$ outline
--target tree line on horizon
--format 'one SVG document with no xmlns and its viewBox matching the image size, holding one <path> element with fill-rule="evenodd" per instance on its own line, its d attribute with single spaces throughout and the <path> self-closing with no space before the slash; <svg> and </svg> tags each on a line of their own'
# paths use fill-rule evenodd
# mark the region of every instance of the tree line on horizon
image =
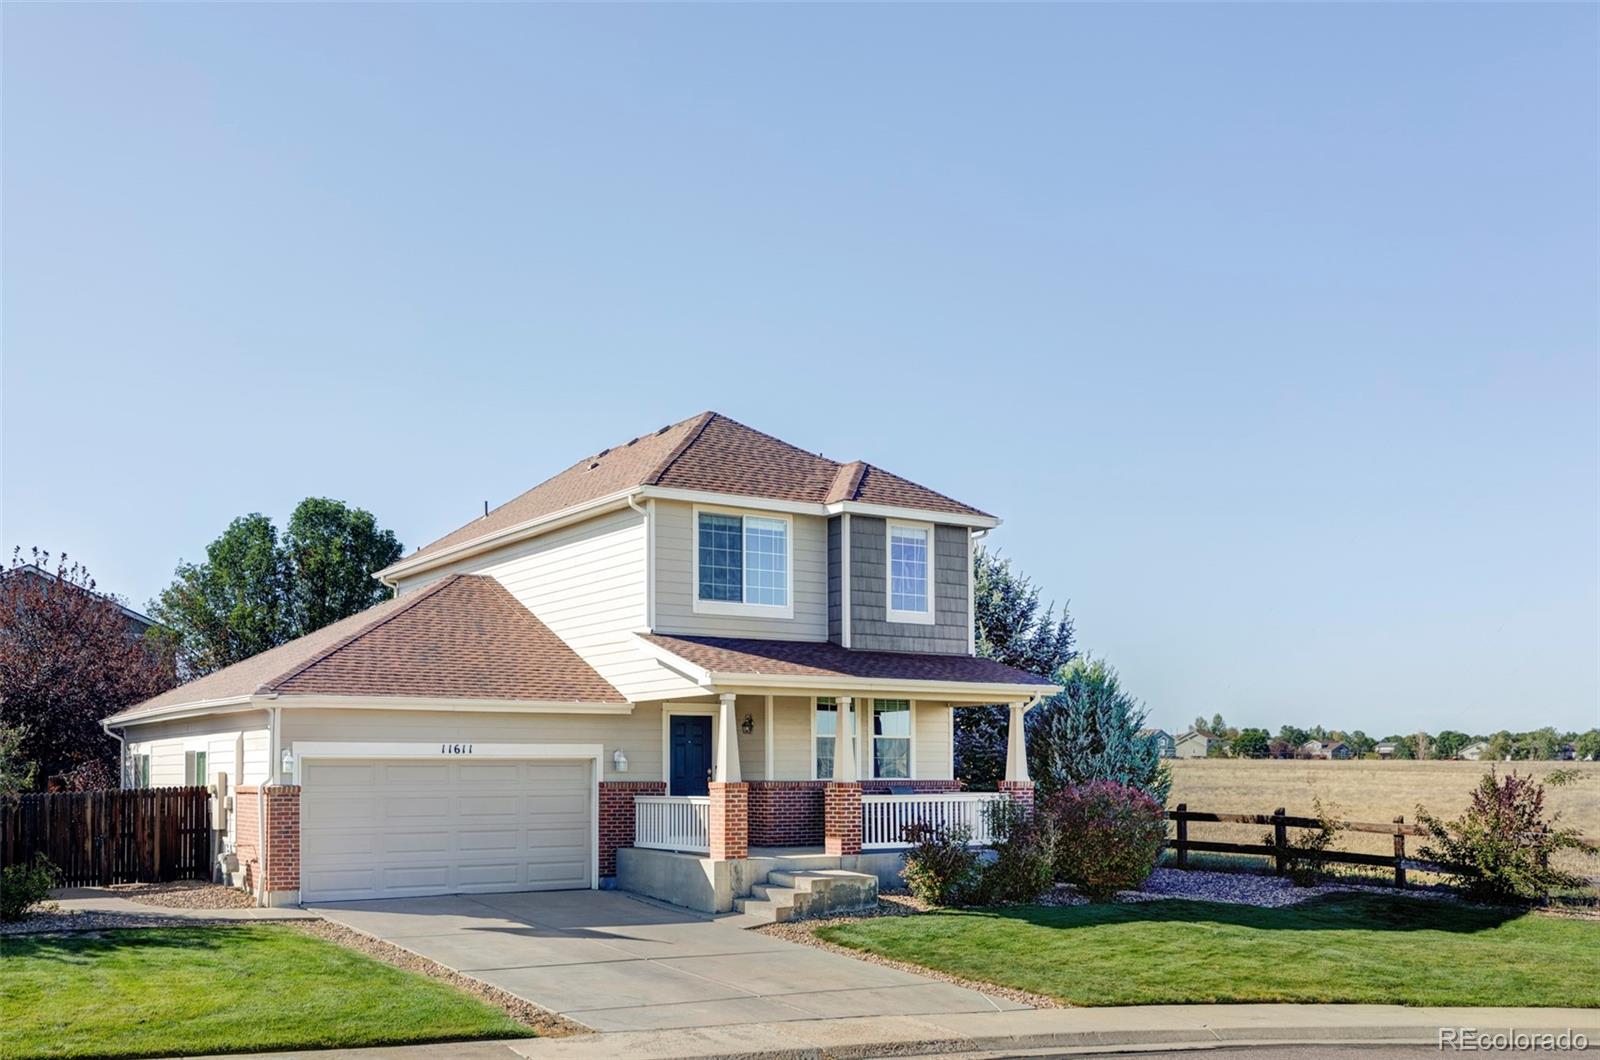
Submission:
<svg viewBox="0 0 1600 1060">
<path fill-rule="evenodd" d="M 1303 749 L 1308 742 L 1342 742 L 1349 746 L 1353 757 L 1375 757 L 1380 744 L 1393 745 L 1392 758 L 1406 760 L 1453 759 L 1472 746 L 1483 743 L 1482 761 L 1523 761 L 1562 760 L 1566 748 L 1571 747 L 1575 760 L 1600 760 L 1600 728 L 1564 732 L 1548 726 L 1523 732 L 1500 731 L 1484 734 L 1448 729 L 1432 734 L 1424 731 L 1374 738 L 1359 730 L 1328 729 L 1318 724 L 1307 729 L 1285 723 L 1274 736 L 1266 728 L 1228 726 L 1219 712 L 1210 719 L 1197 716 L 1191 728 L 1220 741 L 1210 756 L 1250 758 L 1284 758 L 1309 757 Z"/>
</svg>

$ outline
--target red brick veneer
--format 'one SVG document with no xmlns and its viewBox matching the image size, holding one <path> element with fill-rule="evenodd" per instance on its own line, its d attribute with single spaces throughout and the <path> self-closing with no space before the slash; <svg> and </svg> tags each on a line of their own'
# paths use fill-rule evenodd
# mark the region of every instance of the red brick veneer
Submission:
<svg viewBox="0 0 1600 1060">
<path fill-rule="evenodd" d="M 824 790 L 824 850 L 831 855 L 855 855 L 861 852 L 863 828 L 861 795 L 861 784 L 830 782 L 826 783 Z"/>
<path fill-rule="evenodd" d="M 829 781 L 749 781 L 749 845 L 754 846 L 801 846 L 822 844 L 824 840 L 824 791 Z M 910 788 L 918 792 L 959 791 L 961 782 L 954 780 L 870 780 L 861 782 L 863 794 L 889 794 L 891 787 Z"/>
<path fill-rule="evenodd" d="M 235 789 L 236 831 L 236 851 L 243 869 L 245 887 L 253 892 L 264 881 L 263 893 L 297 891 L 300 886 L 300 786 L 266 786 L 264 801 L 261 796 L 262 788 L 252 785 Z M 263 802 L 265 807 L 266 856 L 264 878 L 258 839 L 262 831 L 259 810 Z"/>
<path fill-rule="evenodd" d="M 713 860 L 729 860 L 742 859 L 748 856 L 748 789 L 746 783 L 712 782 L 707 786 L 710 799 L 708 831 L 709 835 L 709 857 Z"/>
<path fill-rule="evenodd" d="M 1034 806 L 1035 797 L 1034 792 L 1034 785 L 1032 781 L 1001 781 L 998 785 L 998 791 L 1009 796 L 1013 800 L 1022 804 L 1031 812 Z"/>
<path fill-rule="evenodd" d="M 666 783 L 658 781 L 630 781 L 625 782 L 600 782 L 599 790 L 599 873 L 602 878 L 614 877 L 616 873 L 616 850 L 620 847 L 632 847 L 635 834 L 635 795 L 665 795 Z"/>
</svg>

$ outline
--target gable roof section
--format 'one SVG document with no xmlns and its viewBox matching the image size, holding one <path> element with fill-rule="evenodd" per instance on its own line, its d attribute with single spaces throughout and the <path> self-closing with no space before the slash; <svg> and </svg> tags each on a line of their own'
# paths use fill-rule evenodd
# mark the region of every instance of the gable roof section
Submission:
<svg viewBox="0 0 1600 1060">
<path fill-rule="evenodd" d="M 843 464 L 801 449 L 717 413 L 709 411 L 586 458 L 499 507 L 414 552 L 401 562 L 405 564 L 566 509 L 638 487 L 651 486 L 816 504 L 855 502 L 987 518 L 986 513 L 859 460 Z"/>
<path fill-rule="evenodd" d="M 569 703 L 623 704 L 624 697 L 491 576 L 454 575 L 413 593 L 383 603 L 320 630 L 190 682 L 115 716 L 123 721 L 168 707 L 256 695 L 380 696 Z"/>
<path fill-rule="evenodd" d="M 984 685 L 1029 686 L 1045 693 L 1059 687 L 1046 679 L 992 660 L 974 656 L 849 650 L 831 642 L 676 636 L 641 632 L 639 638 L 708 673 L 782 677 L 815 677 L 848 679 L 926 681 Z"/>
</svg>

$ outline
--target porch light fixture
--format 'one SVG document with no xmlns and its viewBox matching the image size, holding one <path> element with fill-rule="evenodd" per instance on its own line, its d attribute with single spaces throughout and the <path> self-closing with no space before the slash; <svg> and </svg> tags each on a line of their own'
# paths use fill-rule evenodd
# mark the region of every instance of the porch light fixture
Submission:
<svg viewBox="0 0 1600 1060">
<path fill-rule="evenodd" d="M 747 713 L 744 718 L 741 725 L 741 730 L 744 734 L 748 735 L 753 733 L 753 714 Z"/>
<path fill-rule="evenodd" d="M 612 758 L 615 771 L 617 772 L 624 773 L 628 771 L 628 760 L 623 750 L 619 748 L 614 750 Z"/>
<path fill-rule="evenodd" d="M 281 772 L 283 775 L 292 776 L 294 769 L 294 755 L 291 748 L 286 747 L 282 750 L 281 759 Z"/>
</svg>

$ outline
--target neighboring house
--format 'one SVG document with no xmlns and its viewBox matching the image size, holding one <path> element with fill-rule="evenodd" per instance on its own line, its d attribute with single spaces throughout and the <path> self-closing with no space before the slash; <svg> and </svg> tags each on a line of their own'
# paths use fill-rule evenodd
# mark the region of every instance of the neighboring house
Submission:
<svg viewBox="0 0 1600 1060">
<path fill-rule="evenodd" d="M 1577 752 L 1575 744 L 1568 742 L 1558 746 L 1553 760 L 1568 761 L 1573 761 L 1577 759 Z"/>
<path fill-rule="evenodd" d="M 980 802 L 1001 796 L 1032 800 L 1022 736 L 1024 711 L 1059 686 L 975 655 L 972 613 L 973 533 L 997 526 L 998 518 L 864 462 L 837 463 L 708 412 L 597 453 L 379 573 L 396 598 L 106 719 L 126 738 L 127 777 L 153 786 L 184 783 L 195 769 L 234 797 L 225 821 L 226 870 L 267 904 L 473 892 L 620 886 L 702 909 L 725 909 L 783 859 L 749 861 L 751 847 L 800 848 L 833 868 L 897 872 L 902 825 L 918 818 L 981 825 Z M 955 707 L 1010 704 L 1008 768 L 1001 795 L 963 795 L 952 763 Z"/>
<path fill-rule="evenodd" d="M 126 624 L 129 635 L 135 638 L 142 638 L 144 634 L 154 623 L 151 618 L 127 607 L 113 595 L 104 593 L 95 593 L 99 596 L 115 605 L 122 615 Z M 37 564 L 28 563 L 0 571 L 0 579 L 23 578 L 53 585 L 61 580 L 55 573 L 41 568 Z"/>
<path fill-rule="evenodd" d="M 1457 755 L 1458 759 L 1469 761 L 1478 761 L 1488 755 L 1489 745 L 1487 741 L 1477 741 L 1462 748 Z"/>
<path fill-rule="evenodd" d="M 1349 745 L 1341 741 L 1327 741 L 1311 740 L 1301 745 L 1299 757 L 1311 759 L 1347 760 L 1353 757 L 1353 752 Z"/>
<path fill-rule="evenodd" d="M 1221 746 L 1222 741 L 1214 737 L 1191 729 L 1178 736 L 1174 742 L 1174 757 L 1183 758 L 1205 758 L 1211 750 Z"/>
<path fill-rule="evenodd" d="M 1138 735 L 1146 739 L 1154 740 L 1157 746 L 1159 756 L 1163 758 L 1172 758 L 1177 756 L 1176 745 L 1173 737 L 1164 730 L 1157 728 L 1145 728 L 1138 731 Z"/>
<path fill-rule="evenodd" d="M 1383 742 L 1377 744 L 1374 748 L 1374 750 L 1380 758 L 1386 759 L 1394 757 L 1398 746 L 1392 742 Z"/>
</svg>

